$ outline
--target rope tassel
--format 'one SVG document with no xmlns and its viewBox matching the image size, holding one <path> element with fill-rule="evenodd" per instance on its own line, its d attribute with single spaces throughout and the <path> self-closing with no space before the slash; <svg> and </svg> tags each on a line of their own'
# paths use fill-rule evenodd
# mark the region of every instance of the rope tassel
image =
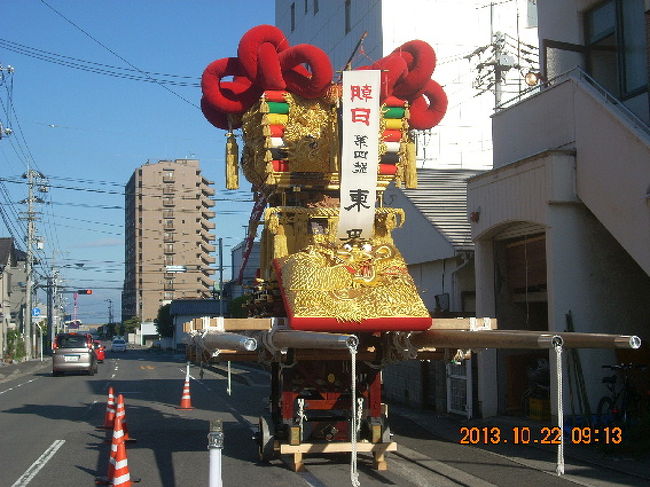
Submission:
<svg viewBox="0 0 650 487">
<path fill-rule="evenodd" d="M 231 131 L 226 134 L 227 138 L 226 145 L 226 189 L 230 190 L 239 189 L 239 179 L 238 168 L 239 150 L 235 136 Z"/>
</svg>

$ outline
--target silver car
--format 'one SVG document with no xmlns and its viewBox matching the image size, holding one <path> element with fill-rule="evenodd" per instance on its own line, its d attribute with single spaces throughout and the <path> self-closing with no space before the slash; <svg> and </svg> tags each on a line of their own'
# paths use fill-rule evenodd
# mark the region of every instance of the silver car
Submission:
<svg viewBox="0 0 650 487">
<path fill-rule="evenodd" d="M 94 375 L 97 371 L 97 363 L 95 354 L 93 350 L 93 343 L 92 336 L 88 334 L 67 333 L 63 333 L 56 336 L 53 348 L 52 369 L 54 376 L 60 375 L 66 372 L 85 372 L 89 375 Z"/>
<path fill-rule="evenodd" d="M 115 339 L 114 339 L 111 345 L 111 351 L 114 352 L 125 352 L 127 348 L 126 342 L 122 339 L 117 338 Z"/>
</svg>

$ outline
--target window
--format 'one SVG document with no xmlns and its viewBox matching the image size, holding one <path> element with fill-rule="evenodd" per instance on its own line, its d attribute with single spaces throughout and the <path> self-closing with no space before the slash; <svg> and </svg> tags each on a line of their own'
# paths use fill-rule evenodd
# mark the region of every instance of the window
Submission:
<svg viewBox="0 0 650 487">
<path fill-rule="evenodd" d="M 351 0 L 345 0 L 344 8 L 345 24 L 345 34 L 349 33 L 351 30 Z"/>
<path fill-rule="evenodd" d="M 304 14 L 307 14 L 308 12 L 308 0 L 304 0 Z"/>
<path fill-rule="evenodd" d="M 292 3 L 290 7 L 290 28 L 291 32 L 295 31 L 296 22 L 295 21 L 295 3 Z"/>
<path fill-rule="evenodd" d="M 319 0 L 313 0 L 313 14 L 316 15 L 319 11 Z"/>
<path fill-rule="evenodd" d="M 615 96 L 622 97 L 635 96 L 645 89 L 647 82 L 645 47 L 644 0 L 608 0 L 585 13 L 585 42 L 588 70 L 592 77 Z"/>
<path fill-rule="evenodd" d="M 165 244 L 165 253 L 174 253 L 174 245 L 172 244 Z"/>
<path fill-rule="evenodd" d="M 171 255 L 165 255 L 164 260 L 164 262 L 166 266 L 173 265 L 173 260 L 174 262 L 173 255 L 169 254 Z"/>
<path fill-rule="evenodd" d="M 162 202 L 164 207 L 165 206 L 174 206 L 174 202 L 173 197 L 163 197 Z"/>
</svg>

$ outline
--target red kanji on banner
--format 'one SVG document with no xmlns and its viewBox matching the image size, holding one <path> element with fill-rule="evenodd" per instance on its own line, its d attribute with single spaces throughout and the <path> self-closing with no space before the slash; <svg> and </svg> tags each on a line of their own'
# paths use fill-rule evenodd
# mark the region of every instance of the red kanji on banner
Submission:
<svg viewBox="0 0 650 487">
<path fill-rule="evenodd" d="M 369 121 L 371 110 L 363 108 L 351 108 L 352 118 L 352 123 L 363 123 L 368 126 L 369 125 Z"/>
<path fill-rule="evenodd" d="M 367 101 L 373 98 L 372 93 L 372 87 L 368 85 L 361 86 L 355 85 L 351 85 L 350 90 L 351 88 L 351 101 L 354 101 L 356 98 L 362 101 Z"/>
</svg>

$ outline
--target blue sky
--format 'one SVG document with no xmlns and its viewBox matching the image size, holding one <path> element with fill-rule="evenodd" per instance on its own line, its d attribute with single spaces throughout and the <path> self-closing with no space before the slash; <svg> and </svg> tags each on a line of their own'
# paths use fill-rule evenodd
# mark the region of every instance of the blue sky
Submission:
<svg viewBox="0 0 650 487">
<path fill-rule="evenodd" d="M 26 197 L 26 186 L 11 181 L 26 171 L 27 160 L 32 158 L 37 169 L 48 177 L 51 188 L 37 229 L 45 241 L 45 256 L 64 266 L 84 261 L 84 269 L 62 268 L 67 286 L 94 289 L 94 295 L 79 297 L 79 318 L 86 322 L 107 322 L 109 298 L 113 301 L 114 316 L 119 319 L 120 293 L 123 277 L 123 210 L 105 208 L 124 205 L 120 192 L 135 168 L 149 160 L 194 157 L 200 159 L 204 175 L 215 182 L 216 198 L 242 198 L 242 194 L 224 191 L 224 133 L 207 123 L 198 108 L 200 88 L 193 86 L 168 86 L 176 95 L 153 83 L 101 75 L 37 59 L 33 56 L 52 56 L 34 49 L 69 57 L 66 62 L 79 63 L 70 57 L 111 66 L 96 66 L 116 74 L 115 66 L 129 69 L 128 65 L 48 7 L 58 10 L 62 15 L 140 70 L 184 76 L 175 80 L 195 85 L 206 65 L 216 59 L 234 55 L 241 35 L 256 24 L 274 24 L 274 2 L 270 0 L 248 0 L 241 2 L 218 0 L 24 0 L 0 2 L 0 66 L 12 65 L 16 72 L 4 78 L 0 87 L 0 122 L 14 130 L 14 135 L 0 139 L 0 176 L 9 195 L 0 202 L 14 201 L 10 216 L 25 209 L 16 203 Z M 216 234 L 224 239 L 224 263 L 229 265 L 229 247 L 240 241 L 250 210 L 250 203 L 217 201 Z M 9 230 L 0 220 L 0 236 L 24 235 L 16 220 Z M 15 51 L 29 51 L 29 56 Z"/>
</svg>

